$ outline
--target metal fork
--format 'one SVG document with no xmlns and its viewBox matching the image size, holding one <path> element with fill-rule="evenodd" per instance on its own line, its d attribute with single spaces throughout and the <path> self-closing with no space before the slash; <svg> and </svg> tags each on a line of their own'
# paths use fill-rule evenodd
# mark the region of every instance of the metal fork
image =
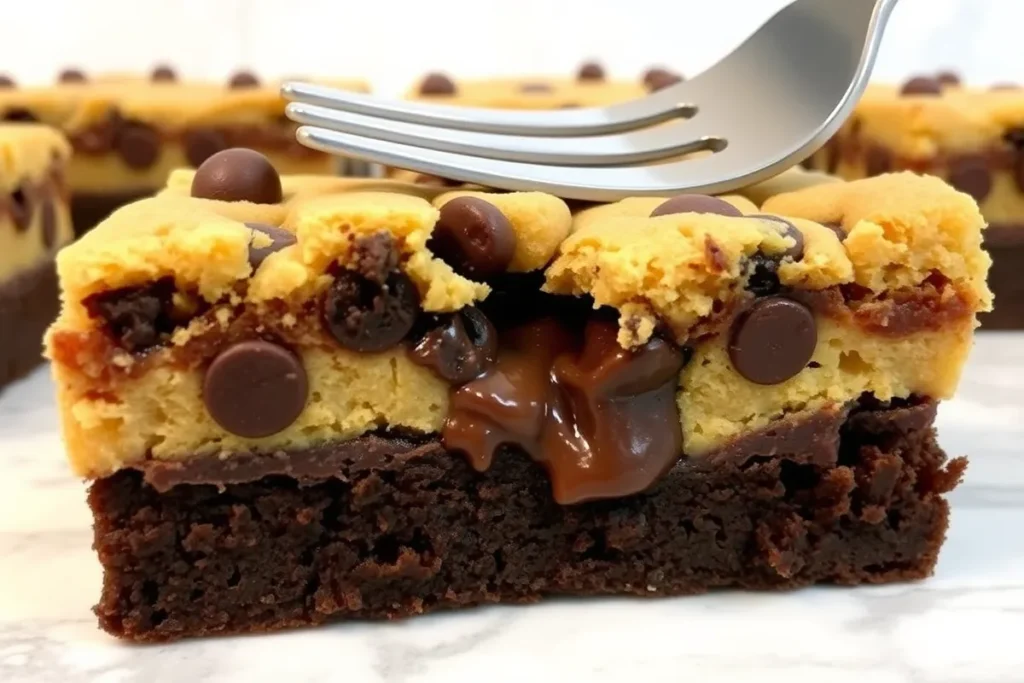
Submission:
<svg viewBox="0 0 1024 683">
<path fill-rule="evenodd" d="M 769 178 L 811 154 L 839 128 L 866 87 L 886 22 L 898 0 L 796 0 L 778 12 L 733 52 L 699 76 L 632 102 L 607 107 L 550 111 L 508 111 L 383 99 L 295 81 L 282 86 L 288 117 L 302 125 L 296 133 L 301 144 L 326 152 L 358 157 L 427 174 L 509 190 L 540 190 L 571 199 L 609 201 L 628 196 L 726 192 Z M 681 156 L 700 151 L 711 152 L 684 160 Z"/>
</svg>

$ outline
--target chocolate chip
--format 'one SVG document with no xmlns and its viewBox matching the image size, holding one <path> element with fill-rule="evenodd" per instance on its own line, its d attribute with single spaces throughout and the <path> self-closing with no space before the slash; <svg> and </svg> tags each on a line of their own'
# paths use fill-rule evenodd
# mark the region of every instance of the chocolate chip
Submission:
<svg viewBox="0 0 1024 683">
<path fill-rule="evenodd" d="M 38 117 L 29 109 L 22 107 L 13 107 L 4 111 L 2 120 L 6 122 L 11 122 L 30 123 L 39 121 Z"/>
<path fill-rule="evenodd" d="M 751 307 L 739 315 L 733 324 L 728 349 L 730 359 L 737 372 L 750 381 L 762 385 L 776 385 L 798 374 L 810 360 L 817 344 L 817 334 L 814 316 L 806 306 L 793 300 L 781 297 L 771 297 L 756 300 Z"/>
<path fill-rule="evenodd" d="M 115 142 L 125 122 L 122 116 L 116 109 L 112 109 L 100 120 L 90 125 L 76 133 L 72 140 L 75 149 L 90 154 L 104 154 L 113 149 Z"/>
<path fill-rule="evenodd" d="M 185 132 L 183 141 L 187 161 L 193 168 L 197 168 L 213 155 L 228 148 L 227 142 L 224 135 L 219 130 L 212 128 L 191 128 Z"/>
<path fill-rule="evenodd" d="M 85 74 L 80 69 L 69 68 L 60 72 L 57 80 L 61 83 L 83 83 L 87 81 Z"/>
<path fill-rule="evenodd" d="M 958 156 L 950 160 L 949 175 L 948 180 L 953 187 L 972 196 L 978 202 L 983 201 L 991 192 L 993 181 L 992 173 L 986 158 L 981 155 L 972 154 Z"/>
<path fill-rule="evenodd" d="M 260 83 L 259 79 L 252 73 L 248 71 L 239 71 L 232 75 L 228 84 L 230 89 L 243 89 L 259 87 Z"/>
<path fill-rule="evenodd" d="M 739 217 L 743 215 L 741 211 L 728 202 L 719 198 L 707 195 L 693 194 L 682 194 L 667 200 L 655 208 L 649 216 L 654 217 L 683 213 L 712 214 L 734 217 Z"/>
<path fill-rule="evenodd" d="M 684 80 L 681 75 L 662 68 L 651 68 L 643 75 L 642 80 L 649 92 L 656 92 L 663 89 L 681 82 Z"/>
<path fill-rule="evenodd" d="M 192 181 L 190 196 L 221 201 L 246 201 L 258 204 L 276 204 L 282 201 L 282 189 L 280 176 L 267 157 L 253 150 L 244 148 L 231 148 L 214 154 L 199 166 Z"/>
<path fill-rule="evenodd" d="M 595 62 L 587 62 L 581 66 L 578 72 L 578 80 L 583 81 L 603 81 L 606 77 L 605 72 L 602 66 Z"/>
<path fill-rule="evenodd" d="M 778 294 L 782 286 L 778 276 L 779 260 L 758 252 L 752 256 L 750 274 L 744 288 L 758 298 Z"/>
<path fill-rule="evenodd" d="M 291 232 L 283 228 L 264 223 L 254 222 L 246 222 L 245 224 L 253 233 L 249 246 L 248 259 L 252 269 L 256 270 L 269 255 L 297 242 L 296 236 Z M 255 233 L 261 233 L 271 239 L 271 244 L 263 247 L 253 246 L 256 238 Z"/>
<path fill-rule="evenodd" d="M 506 271 L 514 255 L 517 239 L 511 223 L 495 205 L 476 197 L 458 197 L 446 203 L 440 210 L 440 216 L 428 245 L 435 254 L 447 263 L 459 274 L 472 279 L 484 279 L 498 275 Z"/>
<path fill-rule="evenodd" d="M 429 330 L 416 342 L 411 351 L 411 357 L 416 363 L 429 368 L 446 381 L 457 385 L 466 383 L 483 374 L 492 367 L 497 357 L 497 334 L 489 319 L 476 307 L 466 307 L 454 314 L 438 316 Z"/>
<path fill-rule="evenodd" d="M 456 85 L 447 75 L 435 72 L 427 75 L 422 82 L 419 89 L 420 95 L 452 95 L 456 93 Z"/>
<path fill-rule="evenodd" d="M 893 166 L 893 155 L 886 149 L 877 145 L 872 145 L 867 150 L 865 157 L 865 174 L 870 177 L 884 174 L 890 172 Z"/>
<path fill-rule="evenodd" d="M 952 71 L 946 70 L 948 71 L 942 71 L 937 74 L 936 79 L 942 86 L 960 86 L 961 80 L 958 74 Z"/>
<path fill-rule="evenodd" d="M 5 74 L 0 74 L 0 89 L 8 89 L 15 88 L 16 84 L 14 80 L 9 76 Z"/>
<path fill-rule="evenodd" d="M 334 281 L 325 294 L 323 304 L 323 316 L 327 329 L 342 346 L 353 351 L 374 352 L 386 350 L 398 344 L 412 329 L 419 306 L 416 286 L 404 273 L 392 272 L 382 286 L 353 271 L 341 270 L 336 276 Z"/>
<path fill-rule="evenodd" d="M 937 79 L 924 76 L 917 76 L 906 81 L 899 92 L 903 95 L 940 95 L 942 92 L 942 83 Z"/>
<path fill-rule="evenodd" d="M 58 229 L 58 224 L 56 206 L 54 200 L 49 197 L 43 200 L 41 208 L 41 228 L 43 245 L 47 250 L 51 249 L 56 245 L 58 237 L 57 233 Z"/>
<path fill-rule="evenodd" d="M 103 321 L 108 334 L 124 349 L 133 353 L 139 353 L 159 344 L 175 329 L 175 322 L 172 312 L 172 300 L 174 293 L 173 278 L 165 278 L 145 286 L 126 288 L 96 294 L 86 298 L 82 303 L 90 315 Z"/>
<path fill-rule="evenodd" d="M 144 170 L 153 166 L 160 155 L 161 142 L 159 133 L 152 126 L 138 121 L 127 121 L 116 131 L 114 145 L 118 153 L 126 165 L 133 169 Z"/>
<path fill-rule="evenodd" d="M 780 217 L 769 215 L 751 215 L 747 218 L 755 218 L 775 224 L 779 229 L 780 234 L 786 237 L 791 237 L 794 241 L 794 245 L 778 255 L 781 258 L 789 257 L 796 261 L 800 260 L 803 256 L 804 252 L 804 238 L 801 231 L 791 222 Z"/>
<path fill-rule="evenodd" d="M 155 82 L 173 82 L 177 81 L 177 74 L 172 68 L 166 65 L 158 65 L 153 71 L 151 75 L 151 80 Z"/>
<path fill-rule="evenodd" d="M 549 84 L 537 82 L 530 83 L 525 83 L 520 86 L 520 92 L 527 93 L 547 93 L 552 92 L 553 88 Z"/>
<path fill-rule="evenodd" d="M 33 194 L 30 190 L 20 185 L 12 191 L 10 196 L 9 209 L 10 215 L 15 228 L 19 232 L 24 232 L 30 227 L 35 205 Z"/>
<path fill-rule="evenodd" d="M 237 343 L 221 352 L 210 365 L 205 374 L 203 388 L 203 401 L 212 419 L 226 431 L 244 438 L 263 438 L 279 432 L 293 424 L 305 407 L 308 395 L 308 377 L 300 359 L 289 350 L 264 340 L 250 340 Z"/>
</svg>

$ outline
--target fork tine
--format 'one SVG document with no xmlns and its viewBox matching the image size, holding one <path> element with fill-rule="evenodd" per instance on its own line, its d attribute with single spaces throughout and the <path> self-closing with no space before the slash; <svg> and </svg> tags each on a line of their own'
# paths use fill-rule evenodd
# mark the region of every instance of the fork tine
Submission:
<svg viewBox="0 0 1024 683">
<path fill-rule="evenodd" d="M 542 136 L 598 135 L 625 131 L 651 125 L 675 118 L 691 116 L 696 109 L 685 101 L 686 83 L 671 87 L 639 100 L 603 108 L 588 108 L 554 111 L 511 111 L 391 100 L 308 83 L 288 82 L 281 87 L 282 96 L 291 101 L 380 118 L 467 131 Z"/>
<path fill-rule="evenodd" d="M 466 182 L 519 191 L 545 191 L 565 198 L 596 201 L 610 201 L 629 196 L 666 196 L 685 191 L 715 193 L 728 191 L 763 180 L 778 172 L 778 165 L 767 167 L 757 163 L 747 164 L 740 158 L 730 158 L 729 149 L 704 157 L 646 166 L 604 167 L 598 168 L 556 165 L 538 165 L 514 161 L 498 160 L 444 151 L 424 149 L 385 140 L 373 139 L 312 126 L 301 126 L 296 136 L 303 145 L 329 153 L 359 157 L 383 164 Z"/>
<path fill-rule="evenodd" d="M 397 121 L 392 121 L 300 103 L 292 103 L 285 108 L 288 117 L 299 123 L 351 134 L 425 148 L 497 159 L 547 164 L 584 165 L 614 165 L 656 161 L 717 146 L 721 141 L 711 138 L 686 138 L 684 129 L 673 126 L 595 137 L 540 138 L 453 130 Z"/>
</svg>

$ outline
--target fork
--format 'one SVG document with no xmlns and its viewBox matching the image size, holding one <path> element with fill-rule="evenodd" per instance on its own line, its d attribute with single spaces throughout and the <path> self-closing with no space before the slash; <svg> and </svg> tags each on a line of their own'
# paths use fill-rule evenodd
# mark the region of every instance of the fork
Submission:
<svg viewBox="0 0 1024 683">
<path fill-rule="evenodd" d="M 282 86 L 287 116 L 301 125 L 296 136 L 302 144 L 321 151 L 368 159 L 382 164 L 501 189 L 545 191 L 569 199 L 610 201 L 629 196 L 664 196 L 687 192 L 714 194 L 728 192 L 773 176 L 810 155 L 837 131 L 865 89 L 887 21 L 898 0 L 796 0 L 779 11 L 732 53 L 700 75 L 635 101 L 605 107 L 546 111 L 508 111 L 386 99 L 293 81 Z"/>
</svg>

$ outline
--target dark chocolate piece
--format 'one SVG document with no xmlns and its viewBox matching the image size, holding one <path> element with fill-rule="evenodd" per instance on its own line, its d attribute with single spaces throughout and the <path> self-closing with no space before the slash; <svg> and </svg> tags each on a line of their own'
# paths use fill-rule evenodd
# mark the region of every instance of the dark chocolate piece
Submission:
<svg viewBox="0 0 1024 683">
<path fill-rule="evenodd" d="M 259 87 L 260 83 L 259 79 L 251 72 L 247 71 L 239 71 L 232 75 L 229 80 L 228 84 L 230 89 L 242 89 Z"/>
<path fill-rule="evenodd" d="M 140 353 L 163 342 L 176 327 L 172 311 L 172 297 L 175 289 L 172 278 L 164 278 L 146 286 L 124 288 L 95 294 L 85 299 L 83 303 L 90 315 L 103 321 L 109 334 L 121 347 L 130 352 Z"/>
<path fill-rule="evenodd" d="M 439 220 L 434 228 L 428 247 L 458 273 L 472 279 L 480 280 L 496 276 L 506 271 L 514 255 L 517 241 L 515 231 L 507 217 L 493 204 L 478 197 L 458 197 L 447 202 L 440 210 Z"/>
<path fill-rule="evenodd" d="M 580 67 L 577 77 L 581 81 L 601 81 L 605 80 L 606 76 L 604 69 L 599 63 L 593 62 L 587 62 Z"/>
<path fill-rule="evenodd" d="M 84 83 L 88 80 L 83 71 L 75 68 L 68 68 L 61 71 L 58 77 L 58 82 L 68 84 L 75 83 Z"/>
<path fill-rule="evenodd" d="M 115 136 L 114 145 L 125 164 L 134 170 L 144 170 L 152 167 L 160 156 L 161 140 L 159 132 L 151 126 L 139 121 L 126 121 L 118 129 Z"/>
<path fill-rule="evenodd" d="M 684 80 L 681 75 L 662 68 L 651 68 L 643 75 L 642 80 L 644 84 L 650 92 L 656 92 L 663 89 L 681 82 Z"/>
<path fill-rule="evenodd" d="M 466 307 L 455 313 L 439 316 L 411 349 L 410 357 L 417 363 L 433 370 L 438 376 L 455 385 L 460 385 L 478 377 L 491 369 L 497 357 L 498 341 L 497 333 L 490 320 L 476 307 Z"/>
<path fill-rule="evenodd" d="M 778 384 L 800 373 L 813 356 L 817 341 L 815 317 L 808 307 L 796 301 L 782 297 L 769 297 L 756 300 L 750 308 L 740 314 L 733 323 L 728 348 L 729 357 L 736 371 L 745 378 L 757 384 L 768 385 Z"/>
<path fill-rule="evenodd" d="M 151 80 L 155 82 L 177 82 L 177 75 L 174 69 L 167 65 L 159 65 L 152 71 Z"/>
<path fill-rule="evenodd" d="M 291 232 L 283 228 L 264 223 L 246 222 L 246 227 L 250 228 L 254 233 L 249 245 L 249 262 L 254 272 L 269 255 L 297 242 L 296 236 Z M 272 240 L 271 244 L 263 247 L 253 246 L 256 238 L 256 233 L 261 233 Z"/>
<path fill-rule="evenodd" d="M 228 148 L 228 143 L 223 133 L 215 128 L 205 128 L 201 127 L 187 130 L 182 138 L 187 161 L 193 168 L 197 168 L 214 155 Z"/>
<path fill-rule="evenodd" d="M 294 353 L 283 347 L 264 340 L 249 340 L 234 344 L 223 351 L 213 360 L 206 372 L 203 385 L 203 399 L 208 412 L 215 422 L 230 433 L 246 438 L 262 438 L 279 432 L 291 425 L 304 409 L 308 395 L 308 379 L 301 361 Z"/>
<path fill-rule="evenodd" d="M 654 209 L 649 216 L 653 217 L 683 213 L 716 214 L 725 216 L 738 217 L 743 215 L 741 211 L 727 201 L 709 195 L 691 194 L 681 194 L 667 200 Z"/>
<path fill-rule="evenodd" d="M 30 123 L 39 121 L 38 117 L 29 109 L 22 107 L 12 107 L 3 112 L 2 120 L 6 122 L 13 122 Z"/>
<path fill-rule="evenodd" d="M 957 73 L 950 70 L 945 70 L 939 72 L 936 76 L 936 80 L 943 86 L 957 86 L 961 84 L 960 76 Z"/>
<path fill-rule="evenodd" d="M 217 153 L 207 159 L 197 170 L 191 185 L 191 196 L 220 201 L 246 201 L 258 204 L 275 204 L 281 202 L 283 195 L 280 176 L 264 154 L 246 148 L 232 148 Z"/>
<path fill-rule="evenodd" d="M 444 74 L 435 72 L 427 75 L 422 82 L 419 89 L 420 95 L 452 95 L 456 93 L 456 86 L 452 79 Z"/>
<path fill-rule="evenodd" d="M 0 89 L 11 89 L 17 87 L 16 82 L 9 76 L 5 74 L 0 74 Z"/>
<path fill-rule="evenodd" d="M 902 87 L 900 93 L 903 95 L 912 95 L 916 96 L 925 95 L 941 95 L 942 91 L 942 84 L 938 79 L 925 76 L 919 76 L 909 79 Z"/>
<path fill-rule="evenodd" d="M 394 270 L 383 284 L 376 283 L 351 270 L 341 270 L 336 275 L 334 281 L 325 294 L 323 302 L 323 318 L 329 332 L 346 349 L 363 352 L 376 352 L 388 349 L 400 343 L 413 328 L 419 308 L 419 296 L 415 284 L 403 273 Z"/>
<path fill-rule="evenodd" d="M 977 154 L 957 156 L 950 160 L 948 180 L 953 187 L 972 196 L 978 202 L 982 202 L 991 192 L 993 181 L 992 173 L 988 161 L 983 155 Z"/>
</svg>

